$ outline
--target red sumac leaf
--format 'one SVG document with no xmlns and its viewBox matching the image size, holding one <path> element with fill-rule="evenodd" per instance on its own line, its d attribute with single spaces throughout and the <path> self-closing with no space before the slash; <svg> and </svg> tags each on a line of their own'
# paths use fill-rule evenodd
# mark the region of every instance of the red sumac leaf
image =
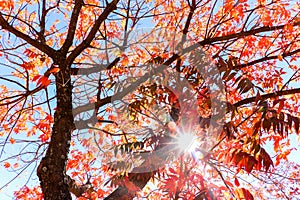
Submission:
<svg viewBox="0 0 300 200">
<path fill-rule="evenodd" d="M 224 180 L 224 182 L 227 186 L 232 187 L 234 187 L 232 183 L 228 181 Z"/>
<path fill-rule="evenodd" d="M 263 126 L 264 130 L 269 131 L 271 127 L 271 123 L 269 119 L 264 119 L 263 122 Z"/>
<path fill-rule="evenodd" d="M 288 114 L 287 117 L 287 123 L 290 129 L 292 128 L 292 123 L 293 121 L 292 116 Z"/>
<path fill-rule="evenodd" d="M 243 188 L 242 189 L 244 196 L 245 200 L 254 200 L 254 197 L 253 196 L 247 189 Z"/>
<path fill-rule="evenodd" d="M 46 87 L 50 84 L 51 81 L 45 76 L 41 76 L 37 82 L 37 84 L 41 86 Z"/>
<path fill-rule="evenodd" d="M 240 184 L 237 178 L 235 178 L 234 181 L 235 184 L 238 188 L 240 185 Z"/>
<path fill-rule="evenodd" d="M 297 117 L 293 117 L 293 119 L 295 126 L 295 130 L 298 135 L 299 129 L 299 119 Z"/>
<path fill-rule="evenodd" d="M 249 173 L 252 171 L 253 167 L 257 164 L 257 160 L 252 156 L 248 156 L 246 160 L 244 161 L 247 161 L 245 166 L 245 170 Z"/>
<path fill-rule="evenodd" d="M 35 75 L 32 80 L 33 81 L 34 81 L 38 80 L 41 76 L 42 75 Z"/>
<path fill-rule="evenodd" d="M 169 168 L 169 171 L 174 174 L 177 174 L 175 170 L 173 168 Z"/>
<path fill-rule="evenodd" d="M 238 72 L 233 72 L 227 77 L 226 81 L 228 81 L 232 79 L 237 73 Z"/>
</svg>

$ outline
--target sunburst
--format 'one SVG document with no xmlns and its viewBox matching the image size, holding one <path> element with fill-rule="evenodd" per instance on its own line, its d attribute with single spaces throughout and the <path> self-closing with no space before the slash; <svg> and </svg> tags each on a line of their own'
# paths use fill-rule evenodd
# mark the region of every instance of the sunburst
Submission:
<svg viewBox="0 0 300 200">
<path fill-rule="evenodd" d="M 178 149 L 179 147 L 180 152 L 185 153 L 191 153 L 195 151 L 198 145 L 197 138 L 194 134 L 188 132 L 186 133 L 179 133 L 176 137 L 176 142 Z"/>
</svg>

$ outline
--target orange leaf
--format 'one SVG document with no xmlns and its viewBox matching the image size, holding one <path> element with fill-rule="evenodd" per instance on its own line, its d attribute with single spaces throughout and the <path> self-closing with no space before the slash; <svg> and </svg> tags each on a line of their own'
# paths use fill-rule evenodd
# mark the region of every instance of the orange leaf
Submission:
<svg viewBox="0 0 300 200">
<path fill-rule="evenodd" d="M 106 107 L 106 112 L 108 113 L 112 113 L 112 111 L 113 111 L 111 107 Z"/>
<path fill-rule="evenodd" d="M 100 189 L 99 190 L 98 188 L 97 193 L 99 197 L 103 197 L 105 193 L 104 190 Z"/>
<path fill-rule="evenodd" d="M 52 68 L 49 72 L 49 73 L 53 73 L 54 74 L 60 71 L 60 68 L 56 67 L 54 68 Z"/>
<path fill-rule="evenodd" d="M 112 115 L 109 115 L 108 118 L 109 120 L 114 121 L 116 120 L 116 117 Z"/>
<path fill-rule="evenodd" d="M 18 168 L 19 164 L 17 163 L 16 162 L 13 166 L 13 168 Z"/>
<path fill-rule="evenodd" d="M 129 62 L 128 56 L 124 55 L 123 56 L 123 60 L 122 58 L 121 65 L 123 66 L 127 66 Z"/>
<path fill-rule="evenodd" d="M 4 166 L 5 168 L 9 168 L 11 166 L 10 163 L 6 162 L 5 161 Z"/>
<path fill-rule="evenodd" d="M 17 141 L 16 140 L 12 138 L 10 138 L 10 143 L 13 144 Z"/>
<path fill-rule="evenodd" d="M 92 192 L 91 195 L 91 199 L 93 200 L 96 199 L 94 200 L 98 199 L 98 196 L 96 192 Z"/>
</svg>

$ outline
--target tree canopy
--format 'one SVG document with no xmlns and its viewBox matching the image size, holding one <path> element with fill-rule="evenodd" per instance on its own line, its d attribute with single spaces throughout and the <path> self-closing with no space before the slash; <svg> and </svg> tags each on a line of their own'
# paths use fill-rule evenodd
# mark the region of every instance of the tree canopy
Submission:
<svg viewBox="0 0 300 200">
<path fill-rule="evenodd" d="M 133 0 L 100 0 L 41 0 L 0 0 L 0 83 L 0 151 L 1 171 L 8 171 L 9 180 L 0 185 L 2 192 L 14 182 L 22 182 L 21 187 L 14 192 L 14 199 L 43 199 L 47 200 L 62 199 L 103 199 L 107 200 L 126 199 L 192 199 L 196 200 L 233 199 L 288 199 L 299 198 L 300 167 L 295 158 L 288 156 L 297 149 L 299 134 L 299 104 L 300 10 L 300 2 L 287 0 Z"/>
</svg>

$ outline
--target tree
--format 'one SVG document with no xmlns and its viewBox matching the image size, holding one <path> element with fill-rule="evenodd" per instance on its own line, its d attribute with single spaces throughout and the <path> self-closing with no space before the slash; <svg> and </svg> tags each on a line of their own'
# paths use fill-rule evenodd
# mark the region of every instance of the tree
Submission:
<svg viewBox="0 0 300 200">
<path fill-rule="evenodd" d="M 73 195 L 80 199 L 130 199 L 136 198 L 163 199 L 289 199 L 298 197 L 299 165 L 288 157 L 293 148 L 290 138 L 299 134 L 299 86 L 295 83 L 299 82 L 299 2 L 279 0 L 235 1 L 230 0 L 216 1 L 189 0 L 167 1 L 97 1 L 91 0 L 59 1 L 47 0 L 39 1 L 22 0 L 18 1 L 0 1 L 1 51 L 1 92 L 0 97 L 1 143 L 0 157 L 4 167 L 21 175 L 28 167 L 36 172 L 41 185 L 31 188 L 26 185 L 14 193 L 17 199 L 71 199 Z M 265 144 L 273 144 L 271 148 Z"/>
</svg>

